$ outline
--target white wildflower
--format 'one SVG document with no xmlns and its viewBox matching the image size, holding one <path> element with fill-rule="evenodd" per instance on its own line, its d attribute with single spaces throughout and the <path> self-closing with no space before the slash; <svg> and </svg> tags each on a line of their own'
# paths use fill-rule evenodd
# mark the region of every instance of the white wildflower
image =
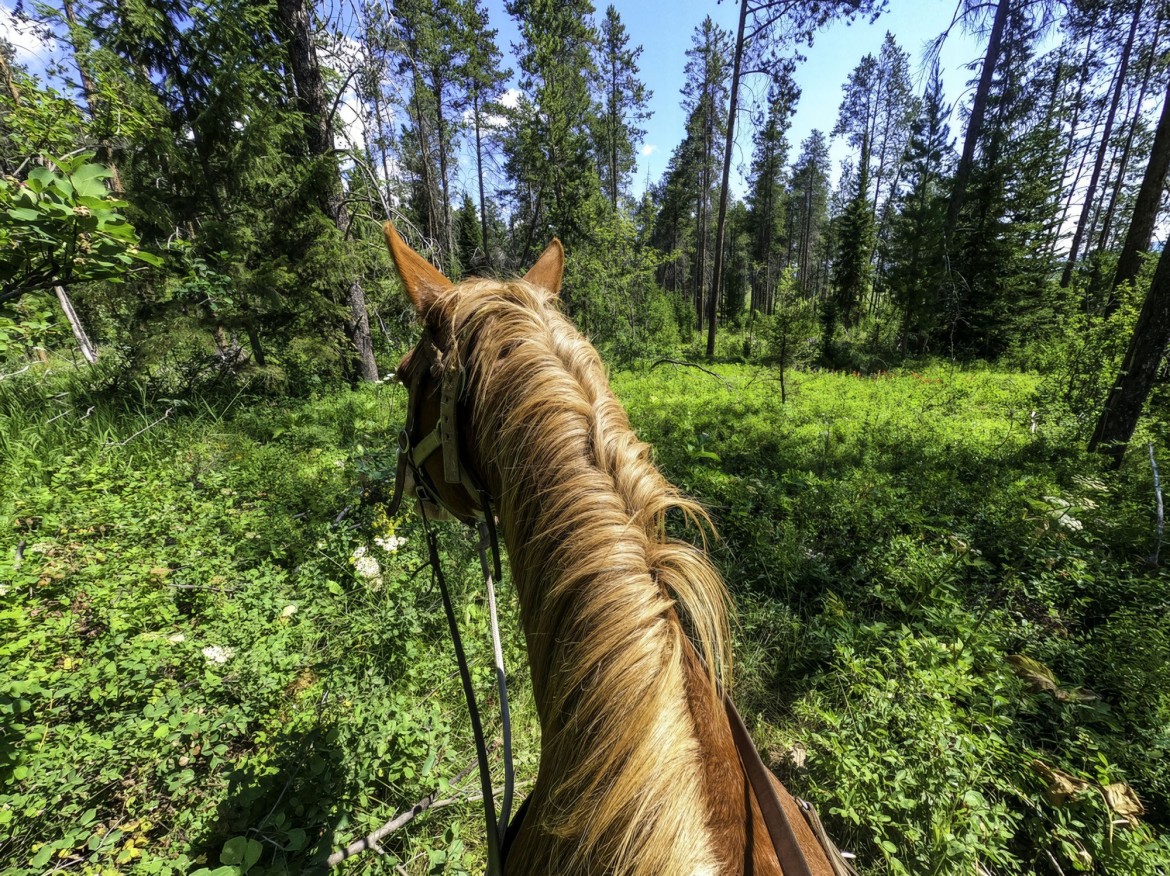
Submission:
<svg viewBox="0 0 1170 876">
<path fill-rule="evenodd" d="M 1058 525 L 1071 531 L 1082 531 L 1083 523 L 1071 516 L 1070 511 L 1074 509 L 1071 503 L 1059 497 L 1045 496 L 1044 500 L 1051 505 L 1054 506 L 1050 513 Z"/>
<path fill-rule="evenodd" d="M 179 644 L 185 641 L 185 634 L 181 633 L 182 632 L 173 634 L 167 638 L 167 641 L 172 644 Z"/>
<path fill-rule="evenodd" d="M 351 560 L 356 564 L 358 560 L 359 560 L 366 556 L 368 548 L 363 545 L 356 548 L 351 556 Z"/>
<path fill-rule="evenodd" d="M 289 604 L 281 611 L 280 617 L 284 618 L 288 618 L 297 612 L 297 606 L 294 604 Z"/>
<path fill-rule="evenodd" d="M 382 538 L 376 537 L 373 542 L 383 550 L 389 553 L 396 553 L 398 549 L 406 544 L 407 540 L 405 537 L 400 537 L 391 535 L 387 538 Z"/>
<path fill-rule="evenodd" d="M 209 663 L 223 665 L 234 657 L 235 652 L 233 648 L 226 646 L 213 645 L 202 648 L 202 654 Z"/>
<path fill-rule="evenodd" d="M 380 565 L 374 557 L 364 555 L 355 559 L 355 569 L 359 577 L 366 579 L 373 579 L 379 577 L 381 573 Z"/>
</svg>

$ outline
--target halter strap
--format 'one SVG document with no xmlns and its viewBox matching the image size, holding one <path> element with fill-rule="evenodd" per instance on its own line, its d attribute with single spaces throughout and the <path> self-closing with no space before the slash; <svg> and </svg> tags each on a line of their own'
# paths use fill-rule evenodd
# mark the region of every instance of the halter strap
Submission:
<svg viewBox="0 0 1170 876">
<path fill-rule="evenodd" d="M 450 354 L 446 363 L 426 330 L 418 345 L 427 359 L 418 367 L 410 385 L 406 425 L 400 434 L 394 492 L 387 514 L 393 517 L 401 505 L 408 466 L 413 477 L 429 552 L 429 560 L 441 593 L 474 736 L 481 783 L 487 839 L 487 876 L 503 876 L 501 846 L 509 824 L 514 786 L 511 731 L 505 671 L 493 579 L 502 577 L 499 543 L 489 494 L 460 459 L 458 435 L 458 404 L 465 388 L 465 376 L 458 364 L 458 354 Z M 496 679 L 503 729 L 504 794 L 498 820 L 496 814 L 487 749 L 477 702 L 450 595 L 441 566 L 437 540 L 425 511 L 424 497 L 464 522 L 477 527 L 480 537 L 478 548 L 488 601 Z M 420 401 L 419 390 L 423 376 L 436 364 L 441 368 L 440 413 L 438 424 L 416 444 L 411 440 Z M 462 485 L 468 496 L 478 503 L 470 519 L 445 503 L 423 464 L 436 453 L 442 453 L 445 483 Z"/>
</svg>

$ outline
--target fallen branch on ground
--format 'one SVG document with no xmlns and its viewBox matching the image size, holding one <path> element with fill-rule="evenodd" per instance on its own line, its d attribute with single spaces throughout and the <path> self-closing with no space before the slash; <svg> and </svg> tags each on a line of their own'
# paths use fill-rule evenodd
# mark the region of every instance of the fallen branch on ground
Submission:
<svg viewBox="0 0 1170 876">
<path fill-rule="evenodd" d="M 324 862 L 325 869 L 331 869 L 353 856 L 369 850 L 384 854 L 379 844 L 385 838 L 403 827 L 428 810 L 435 810 L 463 803 L 478 801 L 484 799 L 481 790 L 465 794 L 458 794 L 444 799 L 436 799 L 437 792 L 428 795 L 363 838 L 352 842 L 346 847 L 331 854 Z M 478 766 L 474 760 L 450 781 L 451 786 L 457 784 Z M 496 791 L 496 796 L 503 792 Z"/>
<path fill-rule="evenodd" d="M 697 369 L 721 381 L 730 392 L 734 389 L 734 385 L 727 379 L 713 371 L 698 364 L 670 358 L 663 358 L 657 360 L 650 365 L 650 371 L 662 364 L 671 364 L 677 366 L 689 367 Z"/>
<path fill-rule="evenodd" d="M 167 408 L 161 417 L 119 442 L 108 442 L 103 445 L 103 448 L 116 447 L 124 446 L 136 437 L 151 429 L 169 418 L 174 408 Z M 88 410 L 86 416 L 89 416 Z"/>
</svg>

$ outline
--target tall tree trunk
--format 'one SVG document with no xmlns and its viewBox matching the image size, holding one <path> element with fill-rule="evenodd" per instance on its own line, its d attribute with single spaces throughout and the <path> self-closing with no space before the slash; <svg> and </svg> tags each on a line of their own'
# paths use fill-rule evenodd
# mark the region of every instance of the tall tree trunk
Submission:
<svg viewBox="0 0 1170 876">
<path fill-rule="evenodd" d="M 438 224 L 438 200 L 437 187 L 432 174 L 429 140 L 427 133 L 424 111 L 419 98 L 422 81 L 416 70 L 414 78 L 411 104 L 414 110 L 415 131 L 423 184 L 426 195 L 426 222 L 428 243 L 437 249 L 441 249 L 440 230 Z"/>
<path fill-rule="evenodd" d="M 1132 435 L 1170 341 L 1170 246 L 1162 251 L 1152 282 L 1133 332 L 1121 369 L 1107 399 L 1089 444 L 1089 450 L 1112 456 L 1114 468 L 1120 466 L 1125 447 Z"/>
<path fill-rule="evenodd" d="M 611 203 L 615 213 L 617 209 L 618 189 L 618 169 L 617 148 L 618 134 L 617 130 L 618 98 L 617 65 L 616 53 L 611 59 L 610 106 L 608 155 L 610 168 L 610 189 Z"/>
<path fill-rule="evenodd" d="M 1156 25 L 1149 55 L 1146 62 L 1132 117 L 1121 152 L 1115 184 L 1111 188 L 1110 198 L 1101 225 L 1101 229 L 1097 244 L 1098 251 L 1106 249 L 1110 240 L 1115 210 L 1124 186 L 1133 143 L 1143 111 L 1143 107 L 1150 83 L 1153 64 L 1156 53 L 1152 47 L 1157 45 L 1162 23 L 1160 18 Z M 1094 276 L 1099 275 L 1099 259 L 1094 268 Z"/>
<path fill-rule="evenodd" d="M 1113 293 L 1105 309 L 1106 315 L 1112 314 L 1119 305 L 1116 293 L 1121 285 L 1134 282 L 1140 270 L 1142 254 L 1147 251 L 1156 223 L 1158 211 L 1167 176 L 1170 171 L 1170 83 L 1168 85 L 1149 160 L 1135 203 L 1128 232 L 1122 247 L 1112 285 Z"/>
<path fill-rule="evenodd" d="M 455 250 L 450 210 L 449 176 L 447 164 L 447 152 L 449 148 L 446 122 L 443 109 L 444 82 L 441 71 L 432 69 L 432 92 L 436 102 L 436 127 L 441 198 L 439 218 L 445 258 L 441 262 L 444 267 L 450 267 L 448 263 L 454 259 Z"/>
<path fill-rule="evenodd" d="M 482 153 L 480 108 L 479 101 L 480 95 L 477 87 L 472 89 L 477 174 L 478 182 L 480 217 L 485 264 L 490 269 L 492 264 L 488 233 L 488 222 L 486 210 L 486 203 Z"/>
<path fill-rule="evenodd" d="M 948 208 L 947 221 L 947 233 L 953 233 L 965 200 L 966 192 L 974 162 L 975 150 L 982 131 L 995 68 L 999 59 L 1002 40 L 1009 16 L 1011 0 L 999 0 L 981 72 L 980 80 L 973 100 L 971 117 L 967 127 L 962 154 L 957 169 Z"/>
<path fill-rule="evenodd" d="M 708 333 L 706 351 L 708 358 L 714 357 L 716 332 L 716 315 L 719 293 L 722 283 L 724 268 L 724 249 L 726 233 L 726 219 L 729 196 L 729 174 L 733 156 L 734 135 L 744 42 L 744 34 L 747 11 L 747 0 L 741 0 L 740 5 L 738 27 L 733 59 L 731 86 L 723 156 L 722 173 L 717 221 L 712 283 L 708 306 Z"/>
<path fill-rule="evenodd" d="M 1067 288 L 1071 282 L 1080 247 L 1090 227 L 1090 216 L 1103 164 L 1108 150 L 1112 129 L 1124 84 L 1130 56 L 1138 25 L 1143 4 L 1140 0 L 1136 5 L 1127 40 L 1123 49 L 1114 89 L 1093 172 L 1091 176 L 1082 211 L 1077 223 L 1067 262 L 1060 282 L 1061 288 Z"/>
<path fill-rule="evenodd" d="M 322 209 L 334 222 L 343 239 L 348 237 L 351 219 L 344 203 L 339 171 L 332 157 L 331 110 L 311 35 L 310 16 L 305 0 L 278 0 L 278 11 L 284 27 L 290 64 L 292 68 L 299 107 L 304 115 L 306 140 L 310 156 L 331 163 L 329 177 L 320 189 L 319 198 Z M 357 372 L 363 380 L 374 381 L 378 379 L 364 291 L 360 282 L 356 278 L 349 283 L 345 293 L 349 312 L 344 329 L 351 343 Z"/>
<path fill-rule="evenodd" d="M 1091 28 L 1087 37 L 1085 50 L 1079 72 L 1070 121 L 1068 141 L 1064 154 L 1059 180 L 1062 186 L 1067 176 L 1072 156 L 1075 151 L 1076 137 L 1082 105 L 1083 90 L 1088 81 L 1089 65 L 1092 55 L 1092 48 L 1095 29 Z M 1068 212 L 1072 191 L 1065 202 L 1064 209 L 1059 223 L 1054 224 L 1048 245 L 1049 257 L 1054 260 L 1061 229 Z M 1080 171 L 1078 168 L 1078 181 Z"/>
</svg>

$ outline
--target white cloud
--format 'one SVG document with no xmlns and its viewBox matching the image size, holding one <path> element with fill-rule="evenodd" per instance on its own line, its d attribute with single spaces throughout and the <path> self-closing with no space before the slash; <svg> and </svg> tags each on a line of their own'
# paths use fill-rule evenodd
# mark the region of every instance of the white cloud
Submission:
<svg viewBox="0 0 1170 876">
<path fill-rule="evenodd" d="M 18 64 L 27 68 L 34 74 L 42 73 L 59 48 L 56 40 L 42 28 L 20 20 L 4 2 L 0 2 L 0 38 L 11 44 L 15 51 L 15 59 Z"/>
<path fill-rule="evenodd" d="M 658 150 L 658 146 L 651 144 L 647 144 L 642 146 L 641 151 L 641 156 L 649 156 Z"/>
<path fill-rule="evenodd" d="M 499 102 L 503 106 L 510 109 L 514 109 L 518 106 L 521 93 L 518 89 L 508 88 L 503 94 Z"/>
</svg>

